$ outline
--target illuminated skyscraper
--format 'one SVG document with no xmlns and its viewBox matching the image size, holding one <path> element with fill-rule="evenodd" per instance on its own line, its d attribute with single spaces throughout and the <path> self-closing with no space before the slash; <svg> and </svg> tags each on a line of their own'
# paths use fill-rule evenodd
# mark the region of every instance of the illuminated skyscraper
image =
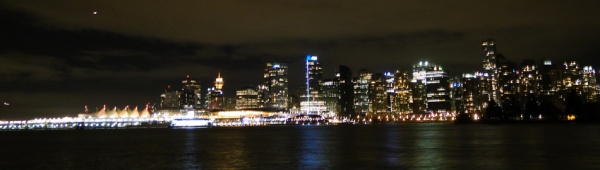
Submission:
<svg viewBox="0 0 600 170">
<path fill-rule="evenodd" d="M 332 114 L 341 112 L 340 111 L 340 107 L 339 103 L 340 95 L 340 91 L 339 86 L 340 86 L 339 82 L 336 77 L 336 79 L 327 79 L 323 80 L 321 84 L 322 92 L 321 99 L 325 102 L 325 106 L 328 113 Z"/>
<path fill-rule="evenodd" d="M 487 71 L 496 70 L 497 68 L 496 50 L 496 46 L 494 41 L 493 39 L 489 39 L 482 42 L 483 65 L 483 69 Z"/>
<path fill-rule="evenodd" d="M 397 111 L 394 107 L 395 103 L 395 101 L 393 98 L 395 94 L 395 83 L 396 83 L 395 79 L 395 75 L 390 72 L 384 72 L 386 96 L 385 97 L 386 107 L 386 112 L 391 113 L 397 113 Z"/>
<path fill-rule="evenodd" d="M 389 107 L 388 109 L 389 104 L 386 77 L 381 73 L 374 73 L 369 83 L 370 92 L 369 95 L 369 101 L 371 101 L 371 105 L 370 112 L 373 113 L 388 113 L 389 111 Z"/>
<path fill-rule="evenodd" d="M 266 108 L 278 110 L 288 110 L 288 78 L 287 76 L 288 72 L 288 68 L 287 64 L 281 63 L 267 63 L 265 69 L 264 76 L 266 88 L 266 93 L 263 100 L 266 106 Z"/>
<path fill-rule="evenodd" d="M 413 84 L 413 110 L 416 113 L 423 113 L 424 111 L 431 112 L 449 112 L 451 108 L 450 91 L 450 87 L 448 73 L 439 66 L 429 63 L 426 61 L 413 66 L 413 77 L 411 81 Z"/>
<path fill-rule="evenodd" d="M 180 92 L 171 89 L 170 84 L 161 95 L 161 101 L 160 108 L 163 109 L 179 109 L 180 107 L 179 102 Z"/>
<path fill-rule="evenodd" d="M 541 88 L 541 94 L 547 96 L 558 96 L 557 93 L 561 88 L 562 87 L 561 72 L 560 68 L 556 65 L 550 60 L 545 60 L 543 65 L 541 68 L 541 80 L 540 84 Z M 557 104 L 560 101 L 556 100 Z"/>
<path fill-rule="evenodd" d="M 595 69 L 591 66 L 584 66 L 583 68 L 582 81 L 582 94 L 586 102 L 597 102 L 598 88 L 598 86 L 596 78 Z"/>
<path fill-rule="evenodd" d="M 451 110 L 455 112 L 453 113 L 461 113 L 462 110 L 464 114 L 463 95 L 462 87 L 463 87 L 461 78 L 457 76 L 450 78 L 450 98 L 452 102 L 452 106 Z"/>
<path fill-rule="evenodd" d="M 535 64 L 533 60 L 524 60 L 520 70 L 519 79 L 515 82 L 520 82 L 517 84 L 511 86 L 518 87 L 516 94 L 520 95 L 521 99 L 521 101 L 525 101 L 530 97 L 536 97 L 540 94 L 541 88 L 540 82 L 541 76 L 540 76 L 538 67 Z"/>
<path fill-rule="evenodd" d="M 483 103 L 487 102 L 478 96 L 480 96 L 479 92 L 480 92 L 478 87 L 479 83 L 479 79 L 478 75 L 480 75 L 480 73 L 464 73 L 462 76 L 462 98 L 463 110 L 460 111 L 463 112 L 472 116 L 473 116 L 473 114 L 481 113 Z"/>
<path fill-rule="evenodd" d="M 180 104 L 179 105 L 180 107 L 190 109 L 197 109 L 201 108 L 201 93 L 200 86 L 201 85 L 197 84 L 196 80 L 191 78 L 189 74 L 188 76 L 187 74 L 186 79 L 182 80 L 183 87 L 179 99 Z"/>
<path fill-rule="evenodd" d="M 258 109 L 259 107 L 259 103 L 258 92 L 256 88 L 254 87 L 246 87 L 236 91 L 236 109 L 238 110 L 253 109 Z"/>
<path fill-rule="evenodd" d="M 369 87 L 372 76 L 372 72 L 371 74 L 368 70 L 364 70 L 364 69 L 359 71 L 359 77 L 354 80 L 354 105 L 355 109 L 354 109 L 357 114 L 365 114 L 369 113 L 371 104 L 372 104 L 370 98 L 369 99 L 370 89 Z"/>
<path fill-rule="evenodd" d="M 498 73 L 495 75 L 498 77 L 496 90 L 496 94 L 498 98 L 509 97 L 517 95 L 519 83 L 518 84 L 519 73 L 518 69 L 517 64 L 505 58 L 502 54 L 498 53 L 496 57 L 498 61 Z M 529 63 L 529 60 L 525 60 L 524 62 Z M 530 62 L 533 63 L 533 61 Z"/>
<path fill-rule="evenodd" d="M 218 76 L 215 81 L 214 84 L 215 82 L 215 91 L 218 92 L 222 92 L 222 90 L 224 83 L 223 79 L 220 74 L 220 72 L 218 72 Z"/>
<path fill-rule="evenodd" d="M 308 55 L 306 60 L 307 78 L 307 84 L 308 94 L 312 94 L 317 95 L 322 93 L 320 83 L 321 85 L 322 77 L 322 68 L 317 56 L 312 56 Z"/>
<path fill-rule="evenodd" d="M 208 88 L 206 98 L 206 109 L 211 110 L 223 110 L 226 102 L 223 94 L 222 89 L 224 82 L 224 81 L 219 72 L 217 77 L 215 81 L 215 87 L 212 88 Z"/>
<path fill-rule="evenodd" d="M 398 69 L 394 75 L 394 93 L 392 98 L 393 102 L 392 103 L 393 111 L 398 112 L 401 114 L 406 114 L 411 113 L 411 110 L 409 106 L 410 94 L 410 81 L 408 72 L 404 71 L 399 71 Z"/>
<path fill-rule="evenodd" d="M 324 102 L 321 98 L 322 91 L 321 87 L 322 75 L 322 68 L 318 60 L 317 56 L 308 55 L 306 58 L 306 94 L 300 97 L 304 99 L 301 103 L 301 111 L 308 114 L 319 114 L 327 110 Z"/>
<path fill-rule="evenodd" d="M 493 99 L 496 101 L 499 101 L 499 90 L 498 83 L 500 71 L 498 65 L 499 61 L 497 55 L 496 49 L 496 45 L 493 39 L 489 39 L 482 42 L 483 67 L 483 75 L 479 76 L 483 81 L 480 81 L 481 97 L 485 97 L 487 102 Z"/>
</svg>

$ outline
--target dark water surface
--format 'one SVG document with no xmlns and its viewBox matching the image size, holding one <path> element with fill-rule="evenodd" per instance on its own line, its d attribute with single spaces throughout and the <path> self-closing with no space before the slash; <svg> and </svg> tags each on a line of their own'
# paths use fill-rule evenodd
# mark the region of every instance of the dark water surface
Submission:
<svg viewBox="0 0 600 170">
<path fill-rule="evenodd" d="M 285 126 L 209 128 L 205 129 L 133 129 L 99 130 L 11 131 L 0 132 L 0 169 L 510 169 L 600 169 L 600 124 L 548 124 L 486 125 L 482 124 L 468 125 L 456 125 L 444 123 L 422 123 L 420 124 L 400 124 L 345 126 Z"/>
</svg>

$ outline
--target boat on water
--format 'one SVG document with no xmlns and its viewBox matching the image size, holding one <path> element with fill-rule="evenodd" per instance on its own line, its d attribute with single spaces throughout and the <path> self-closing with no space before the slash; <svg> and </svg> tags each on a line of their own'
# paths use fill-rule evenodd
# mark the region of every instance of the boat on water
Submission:
<svg viewBox="0 0 600 170">
<path fill-rule="evenodd" d="M 205 118 L 175 118 L 177 119 L 173 119 L 170 125 L 171 128 L 186 127 L 211 127 L 213 123 L 214 120 L 209 119 Z"/>
</svg>

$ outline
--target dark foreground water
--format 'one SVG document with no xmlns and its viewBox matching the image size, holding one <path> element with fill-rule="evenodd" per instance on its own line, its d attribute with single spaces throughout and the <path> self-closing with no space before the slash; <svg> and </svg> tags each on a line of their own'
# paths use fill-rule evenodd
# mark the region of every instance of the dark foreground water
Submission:
<svg viewBox="0 0 600 170">
<path fill-rule="evenodd" d="M 592 124 L 479 125 L 456 125 L 444 123 L 422 123 L 420 124 L 401 124 L 346 126 L 291 126 L 239 127 L 196 129 L 146 129 L 31 131 L 18 131 L 0 132 L 0 169 L 510 169 L 600 169 L 600 125 Z"/>
</svg>

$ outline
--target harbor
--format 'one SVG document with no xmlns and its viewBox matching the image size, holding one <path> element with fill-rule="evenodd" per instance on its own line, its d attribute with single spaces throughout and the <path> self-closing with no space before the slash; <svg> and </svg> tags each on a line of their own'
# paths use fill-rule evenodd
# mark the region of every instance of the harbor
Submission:
<svg viewBox="0 0 600 170">
<path fill-rule="evenodd" d="M 37 118 L 29 120 L 0 120 L 0 130 L 66 130 L 70 129 L 74 130 L 95 129 L 118 129 L 141 128 L 168 128 L 174 125 L 174 120 L 199 119 L 208 121 L 210 123 L 198 125 L 202 127 L 230 127 L 253 126 L 288 125 L 333 125 L 348 124 L 352 125 L 357 124 L 389 123 L 414 122 L 452 122 L 455 118 L 451 115 L 424 115 L 384 116 L 358 117 L 352 119 L 345 117 L 328 117 L 317 115 L 300 115 L 284 113 L 250 112 L 220 112 L 212 115 L 192 116 L 186 116 L 176 115 L 172 116 L 155 114 L 151 116 L 147 117 L 108 118 L 104 117 L 73 117 L 51 118 Z"/>
</svg>

